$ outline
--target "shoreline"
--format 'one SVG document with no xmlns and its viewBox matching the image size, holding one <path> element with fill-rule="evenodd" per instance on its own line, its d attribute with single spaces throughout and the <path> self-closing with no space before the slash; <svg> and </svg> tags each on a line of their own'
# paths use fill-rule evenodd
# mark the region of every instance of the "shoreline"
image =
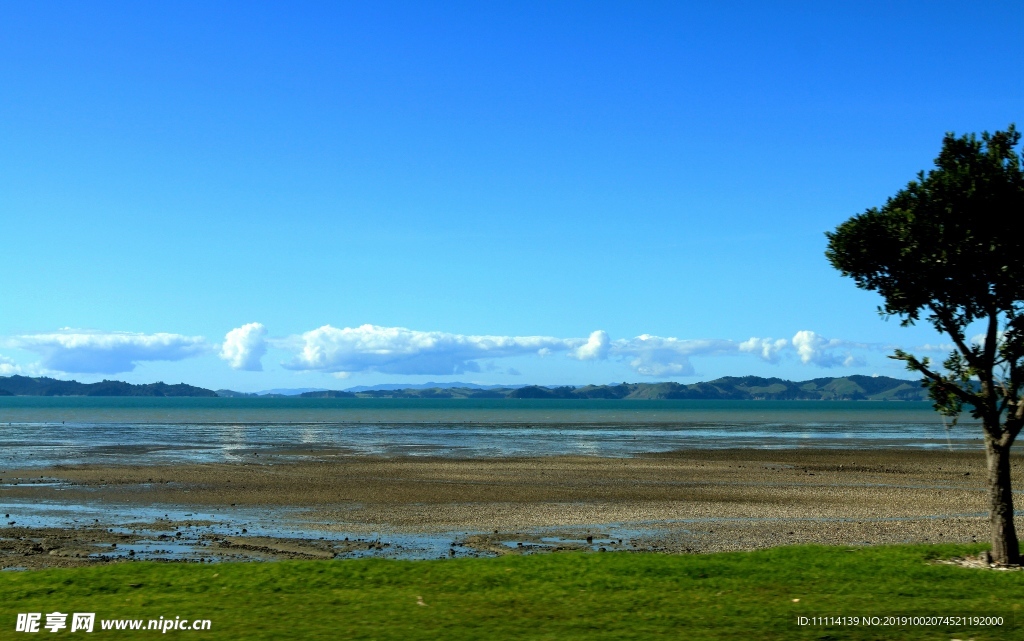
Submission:
<svg viewBox="0 0 1024 641">
<path fill-rule="evenodd" d="M 436 554 L 487 555 L 563 549 L 656 550 L 668 552 L 706 552 L 755 549 L 795 543 L 851 544 L 986 541 L 988 536 L 985 460 L 982 452 L 915 450 L 686 450 L 628 458 L 561 456 L 525 458 L 465 459 L 416 457 L 382 458 L 311 451 L 304 460 L 261 460 L 257 462 L 177 465 L 83 465 L 3 471 L 2 499 L 13 513 L 0 528 L 0 562 L 5 567 L 33 568 L 131 560 L 117 556 L 136 545 L 138 558 L 161 558 L 157 542 L 172 537 L 182 549 L 191 541 L 195 550 L 175 557 L 226 560 L 252 558 L 331 558 L 356 552 L 424 559 Z M 92 523 L 43 524 L 36 528 L 17 513 L 32 509 L 83 515 L 88 507 Z M 1024 475 L 1017 464 L 1013 481 L 1020 489 Z"/>
</svg>

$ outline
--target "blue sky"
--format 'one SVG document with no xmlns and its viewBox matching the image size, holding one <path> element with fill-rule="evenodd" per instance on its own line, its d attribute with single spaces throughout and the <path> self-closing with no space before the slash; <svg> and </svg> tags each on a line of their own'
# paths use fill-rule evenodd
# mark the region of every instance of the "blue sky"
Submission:
<svg viewBox="0 0 1024 641">
<path fill-rule="evenodd" d="M 1024 11 L 1019 3 L 385 3 L 5 3 L 0 4 L 0 265 L 0 372 L 92 380 L 168 381 L 252 391 L 276 387 L 342 387 L 383 382 L 573 383 L 704 379 L 749 373 L 798 379 L 855 373 L 905 375 L 886 355 L 893 345 L 926 350 L 944 341 L 927 327 L 905 329 L 877 317 L 878 298 L 839 276 L 824 260 L 825 231 L 891 195 L 934 159 L 945 131 L 976 132 L 1024 123 Z"/>
</svg>

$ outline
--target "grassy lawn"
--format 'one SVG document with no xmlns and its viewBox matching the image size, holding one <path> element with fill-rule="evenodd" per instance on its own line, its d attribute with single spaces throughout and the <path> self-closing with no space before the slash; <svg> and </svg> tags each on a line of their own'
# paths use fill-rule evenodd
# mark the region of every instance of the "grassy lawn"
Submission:
<svg viewBox="0 0 1024 641">
<path fill-rule="evenodd" d="M 54 634 L 27 635 L 14 632 L 17 612 L 53 612 L 95 612 L 98 620 L 93 635 L 76 632 L 75 637 L 150 638 L 158 632 L 102 631 L 98 619 L 179 617 L 212 620 L 209 631 L 168 631 L 168 636 L 210 639 L 683 639 L 1024 639 L 1024 572 L 983 571 L 928 563 L 933 558 L 977 553 L 983 546 L 934 545 L 856 548 L 801 546 L 746 553 L 679 555 L 612 553 L 572 553 L 500 558 L 429 561 L 358 560 L 200 565 L 188 564 L 131 563 L 88 568 L 0 574 L 0 638 L 57 638 L 70 635 L 69 628 Z M 797 627 L 797 616 L 881 616 L 910 613 L 1003 615 L 1010 622 L 1017 613 L 1020 624 L 1001 628 L 931 627 Z"/>
</svg>

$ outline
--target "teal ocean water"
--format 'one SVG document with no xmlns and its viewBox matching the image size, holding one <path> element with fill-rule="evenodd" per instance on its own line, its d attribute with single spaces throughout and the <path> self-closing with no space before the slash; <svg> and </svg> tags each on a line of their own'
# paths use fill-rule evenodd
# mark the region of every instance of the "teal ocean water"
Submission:
<svg viewBox="0 0 1024 641">
<path fill-rule="evenodd" d="M 682 449 L 719 448 L 981 448 L 978 426 L 966 423 L 948 432 L 928 403 L 904 402 L 538 400 L 519 399 L 281 399 L 81 397 L 0 397 L 0 465 L 8 468 L 88 463 L 161 463 L 250 460 L 254 457 L 299 457 L 335 455 L 498 457 L 505 456 L 588 455 L 624 457 Z"/>
</svg>

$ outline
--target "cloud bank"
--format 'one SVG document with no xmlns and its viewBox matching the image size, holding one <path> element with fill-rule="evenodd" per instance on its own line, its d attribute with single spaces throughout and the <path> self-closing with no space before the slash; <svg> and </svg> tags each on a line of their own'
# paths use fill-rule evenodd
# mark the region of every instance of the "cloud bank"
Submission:
<svg viewBox="0 0 1024 641">
<path fill-rule="evenodd" d="M 743 341 L 716 339 L 684 339 L 645 334 L 632 338 L 612 339 L 606 331 L 596 330 L 584 338 L 564 338 L 549 336 L 515 336 L 471 335 L 371 325 L 338 328 L 328 325 L 285 338 L 270 338 L 266 326 L 254 321 L 228 331 L 219 347 L 209 345 L 203 337 L 166 333 L 152 334 L 71 330 L 18 336 L 0 341 L 0 345 L 34 352 L 42 358 L 27 369 L 0 355 L 0 375 L 34 372 L 112 374 L 133 371 L 138 363 L 150 361 L 175 361 L 219 350 L 218 357 L 238 371 L 263 371 L 262 360 L 270 346 L 292 353 L 282 367 L 297 371 L 318 371 L 341 377 L 370 371 L 394 375 L 450 375 L 500 370 L 494 360 L 530 356 L 541 358 L 558 356 L 584 362 L 618 361 L 644 377 L 687 377 L 696 375 L 693 357 L 750 356 L 775 365 L 786 359 L 821 368 L 854 367 L 866 364 L 860 354 L 894 347 L 826 338 L 810 330 L 797 331 L 791 339 L 752 337 Z"/>
<path fill-rule="evenodd" d="M 586 344 L 585 340 L 535 336 L 509 336 L 465 335 L 442 332 L 427 332 L 398 327 L 382 327 L 369 324 L 354 328 L 337 328 L 327 325 L 283 341 L 282 345 L 292 344 L 299 348 L 291 361 L 285 363 L 286 368 L 296 370 L 315 370 L 333 373 L 349 373 L 371 371 L 392 374 L 456 374 L 481 371 L 478 360 L 528 355 L 532 354 L 543 356 L 555 352 L 567 352 Z"/>
<path fill-rule="evenodd" d="M 482 371 L 481 361 L 531 355 L 543 357 L 558 353 L 580 361 L 604 361 L 609 359 L 624 362 L 637 374 L 650 377 L 691 376 L 696 374 L 691 357 L 749 354 L 770 363 L 777 363 L 787 355 L 798 358 L 802 363 L 825 368 L 860 365 L 863 361 L 852 354 L 851 349 L 872 349 L 870 345 L 825 338 L 809 330 L 799 331 L 792 339 L 752 338 L 742 342 L 716 339 L 694 340 L 644 334 L 634 338 L 612 340 L 604 330 L 593 331 L 588 338 L 562 338 L 547 336 L 509 336 L 469 335 L 368 325 L 352 328 L 338 328 L 328 325 L 286 339 L 273 341 L 274 345 L 293 352 L 293 357 L 283 364 L 289 370 L 320 371 L 340 376 L 363 372 L 375 372 L 400 375 L 448 375 Z M 222 357 L 232 363 L 249 362 L 240 356 L 234 361 L 222 349 Z M 264 332 L 261 325 L 251 323 L 228 334 L 255 327 Z M 256 339 L 261 347 L 265 341 L 261 332 Z M 250 354 L 239 348 L 238 354 Z"/>
<path fill-rule="evenodd" d="M 261 360 L 267 351 L 266 329 L 261 323 L 249 323 L 230 331 L 226 335 L 219 354 L 220 358 L 228 362 L 230 367 L 237 370 L 250 371 L 263 371 Z"/>
<path fill-rule="evenodd" d="M 198 355 L 209 349 L 203 337 L 164 333 L 147 334 L 123 332 L 107 332 L 76 330 L 62 330 L 58 332 L 16 336 L 6 342 L 9 346 L 38 354 L 41 358 L 39 365 L 48 370 L 70 373 L 111 374 L 133 371 L 138 363 L 146 361 L 176 361 Z"/>
</svg>

